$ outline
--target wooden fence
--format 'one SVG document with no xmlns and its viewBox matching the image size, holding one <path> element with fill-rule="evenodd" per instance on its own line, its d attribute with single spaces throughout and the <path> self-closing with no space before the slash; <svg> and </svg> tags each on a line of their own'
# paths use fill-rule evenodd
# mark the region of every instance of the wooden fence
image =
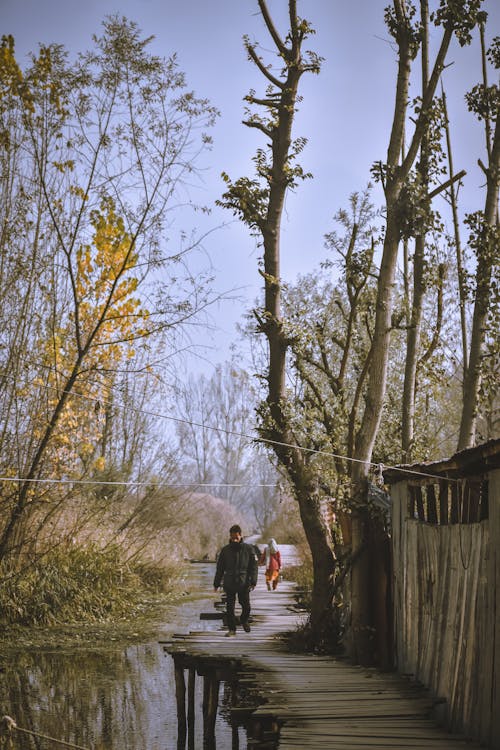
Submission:
<svg viewBox="0 0 500 750">
<path fill-rule="evenodd" d="M 453 479 L 448 470 L 451 464 L 441 465 L 443 477 L 423 478 L 396 472 L 390 477 L 392 505 L 394 612 L 396 660 L 398 671 L 412 674 L 446 701 L 446 721 L 450 729 L 462 732 L 492 748 L 500 749 L 500 469 L 491 467 L 491 461 L 481 473 L 460 477 L 460 461 L 454 461 Z M 432 474 L 432 465 L 425 468 Z"/>
</svg>

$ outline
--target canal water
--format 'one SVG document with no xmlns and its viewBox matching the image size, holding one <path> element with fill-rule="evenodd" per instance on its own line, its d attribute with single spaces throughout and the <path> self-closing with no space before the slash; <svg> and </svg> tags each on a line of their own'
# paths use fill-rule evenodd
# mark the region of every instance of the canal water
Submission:
<svg viewBox="0 0 500 750">
<path fill-rule="evenodd" d="M 186 632 L 191 629 L 217 629 L 222 626 L 219 620 L 200 620 L 200 612 L 214 612 L 215 596 L 211 596 L 214 564 L 192 564 L 187 574 L 186 588 L 198 597 L 172 607 L 155 640 L 144 644 L 121 647 L 110 644 L 109 648 L 68 650 L 46 649 L 11 651 L 2 657 L 2 673 L 0 677 L 0 716 L 11 716 L 19 727 L 92 750 L 178 750 L 173 661 L 160 644 L 177 632 Z M 246 749 L 246 741 L 242 728 L 233 729 L 224 717 L 229 714 L 224 709 L 224 685 L 221 689 L 221 704 L 215 728 L 215 743 L 217 750 Z M 15 731 L 14 750 L 43 750 L 62 746 Z M 202 700 L 202 680 L 197 680 L 195 739 L 195 750 L 203 749 Z"/>
</svg>

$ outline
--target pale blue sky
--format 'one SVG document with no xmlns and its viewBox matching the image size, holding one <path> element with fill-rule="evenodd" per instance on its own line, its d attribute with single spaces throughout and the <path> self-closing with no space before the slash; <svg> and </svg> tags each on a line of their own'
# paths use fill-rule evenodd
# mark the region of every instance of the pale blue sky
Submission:
<svg viewBox="0 0 500 750">
<path fill-rule="evenodd" d="M 320 76 L 304 76 L 301 91 L 303 98 L 294 132 L 309 139 L 300 161 L 315 178 L 302 184 L 295 195 L 288 196 L 282 243 L 284 279 L 293 281 L 298 274 L 312 270 L 325 255 L 322 236 L 332 229 L 331 216 L 348 201 L 349 194 L 366 186 L 371 163 L 385 157 L 393 109 L 396 58 L 383 23 L 383 10 L 388 0 L 298 0 L 299 11 L 318 31 L 306 44 L 325 58 Z M 204 184 L 193 193 L 193 199 L 213 206 L 213 213 L 204 229 L 232 221 L 230 215 L 213 205 L 223 191 L 222 169 L 234 178 L 248 173 L 256 146 L 262 144 L 260 134 L 242 127 L 243 97 L 251 87 L 263 92 L 263 82 L 255 67 L 247 61 L 242 42 L 243 33 L 271 48 L 255 0 L 39 0 L 0 0 L 1 31 L 15 36 L 18 59 L 24 64 L 26 54 L 40 43 L 58 42 L 77 52 L 88 48 L 105 15 L 119 13 L 137 22 L 145 35 L 155 34 L 154 52 L 167 56 L 177 51 L 180 67 L 186 72 L 188 83 L 199 95 L 208 97 L 222 113 L 214 132 L 214 149 L 203 158 Z M 456 170 L 466 169 L 463 210 L 470 211 L 482 208 L 484 178 L 476 163 L 479 156 L 484 159 L 484 132 L 467 110 L 462 94 L 480 80 L 480 60 L 477 45 L 463 51 L 453 45 L 448 60 L 454 64 L 445 71 Z M 217 273 L 217 286 L 221 291 L 238 286 L 249 307 L 260 287 L 255 242 L 244 227 L 236 223 L 211 234 L 205 243 Z M 235 337 L 234 326 L 246 304 L 241 301 L 223 303 L 212 311 L 213 321 L 220 329 L 208 358 L 216 363 L 227 356 L 227 343 Z M 500 1 L 488 0 L 483 7 L 490 12 L 488 39 L 500 32 Z M 276 19 L 285 19 L 286 0 L 269 0 L 269 6 Z M 435 43 L 439 34 L 432 32 Z"/>
</svg>

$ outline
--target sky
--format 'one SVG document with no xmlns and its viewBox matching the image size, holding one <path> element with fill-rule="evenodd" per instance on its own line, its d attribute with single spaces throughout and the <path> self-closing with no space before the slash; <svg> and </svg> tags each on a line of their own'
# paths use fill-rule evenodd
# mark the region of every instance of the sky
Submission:
<svg viewBox="0 0 500 750">
<path fill-rule="evenodd" d="M 191 361 L 192 368 L 214 365 L 228 358 L 231 344 L 238 339 L 235 326 L 260 292 L 261 280 L 257 270 L 259 249 L 246 228 L 215 203 L 225 189 L 220 174 L 225 171 L 233 178 L 251 174 L 251 158 L 262 143 L 260 132 L 243 127 L 244 97 L 251 88 L 263 94 L 263 78 L 246 57 L 242 40 L 244 33 L 270 50 L 272 46 L 258 11 L 257 0 L 65 0 L 0 0 L 1 33 L 15 36 L 17 60 L 24 66 L 29 52 L 37 50 L 39 43 L 58 42 L 74 53 L 90 48 L 92 34 L 100 33 L 103 17 L 117 13 L 137 22 L 145 36 L 154 35 L 151 51 L 165 57 L 177 52 L 180 69 L 186 73 L 188 86 L 211 101 L 222 113 L 213 132 L 214 148 L 202 157 L 202 181 L 192 188 L 192 200 L 212 207 L 209 218 L 193 217 L 184 229 L 212 230 L 203 243 L 214 267 L 216 289 L 221 293 L 236 289 L 210 311 L 213 333 L 201 332 L 192 334 L 200 357 Z M 384 0 L 298 0 L 299 14 L 311 22 L 317 33 L 305 44 L 324 58 L 320 76 L 304 75 L 301 84 L 302 101 L 295 123 L 294 136 L 305 136 L 309 141 L 299 161 L 315 177 L 302 183 L 294 194 L 288 194 L 282 232 L 282 272 L 284 281 L 294 282 L 298 275 L 313 271 L 326 255 L 323 236 L 334 228 L 332 217 L 339 208 L 347 206 L 350 193 L 363 190 L 369 180 L 371 163 L 385 158 L 393 112 L 396 69 L 396 53 L 383 23 Z M 444 76 L 452 130 L 455 170 L 467 169 L 461 200 L 462 211 L 479 210 L 484 203 L 484 178 L 476 159 L 485 157 L 483 129 L 466 109 L 464 93 L 480 80 L 481 72 L 478 42 L 470 48 L 451 47 Z M 500 0 L 485 0 L 483 8 L 489 12 L 488 39 L 500 32 Z M 285 33 L 287 0 L 267 0 L 278 28 Z M 432 31 L 431 43 L 438 44 L 439 32 Z M 411 96 L 419 94 L 417 82 Z M 381 195 L 375 191 L 374 198 L 381 202 Z"/>
</svg>

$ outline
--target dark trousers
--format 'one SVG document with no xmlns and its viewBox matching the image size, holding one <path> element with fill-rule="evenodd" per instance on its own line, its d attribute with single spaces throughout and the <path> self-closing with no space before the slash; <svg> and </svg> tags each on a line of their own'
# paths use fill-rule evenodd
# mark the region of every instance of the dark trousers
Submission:
<svg viewBox="0 0 500 750">
<path fill-rule="evenodd" d="M 227 622 L 229 630 L 236 630 L 235 606 L 236 598 L 237 596 L 242 609 L 240 620 L 242 625 L 248 622 L 251 609 L 250 604 L 250 591 L 248 587 L 246 587 L 235 592 L 233 591 L 226 591 L 226 602 Z"/>
</svg>

